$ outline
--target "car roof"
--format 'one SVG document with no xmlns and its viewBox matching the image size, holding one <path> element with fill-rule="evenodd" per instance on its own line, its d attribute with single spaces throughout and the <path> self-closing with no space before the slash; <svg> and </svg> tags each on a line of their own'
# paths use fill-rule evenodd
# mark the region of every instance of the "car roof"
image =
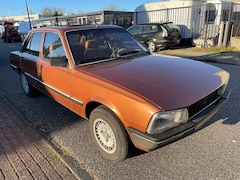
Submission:
<svg viewBox="0 0 240 180">
<path fill-rule="evenodd" d="M 52 26 L 44 27 L 31 30 L 34 31 L 60 31 L 65 32 L 63 31 L 79 30 L 84 30 L 99 29 L 116 28 L 122 28 L 122 27 L 115 25 L 75 25 L 73 26 Z"/>
<path fill-rule="evenodd" d="M 167 24 L 171 23 L 172 25 L 172 22 L 152 22 L 148 23 L 144 23 L 136 24 L 136 26 L 141 25 L 158 25 Z"/>
</svg>

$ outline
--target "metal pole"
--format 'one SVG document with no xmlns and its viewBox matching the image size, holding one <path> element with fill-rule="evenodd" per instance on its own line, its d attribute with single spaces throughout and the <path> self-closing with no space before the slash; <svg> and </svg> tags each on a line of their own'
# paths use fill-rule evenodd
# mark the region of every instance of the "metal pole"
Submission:
<svg viewBox="0 0 240 180">
<path fill-rule="evenodd" d="M 25 0 L 25 1 L 27 12 L 29 23 L 30 30 L 32 30 L 31 22 L 29 12 L 28 3 L 27 5 L 27 0 Z"/>
<path fill-rule="evenodd" d="M 208 47 L 207 39 L 208 37 L 207 38 L 208 28 L 208 24 L 210 12 L 210 6 L 208 3 L 207 8 L 207 19 L 205 23 L 207 23 L 205 25 L 205 29 L 204 42 L 204 48 Z"/>
<path fill-rule="evenodd" d="M 225 22 L 224 24 L 223 20 L 220 25 L 220 29 L 218 41 L 218 46 L 221 47 L 222 47 L 223 43 L 224 31 Z"/>
<path fill-rule="evenodd" d="M 233 3 L 231 3 L 229 7 L 228 21 L 226 23 L 224 35 L 223 42 L 223 47 L 226 48 L 229 42 L 230 38 L 230 32 L 229 34 L 230 30 L 231 22 L 233 7 Z"/>
</svg>

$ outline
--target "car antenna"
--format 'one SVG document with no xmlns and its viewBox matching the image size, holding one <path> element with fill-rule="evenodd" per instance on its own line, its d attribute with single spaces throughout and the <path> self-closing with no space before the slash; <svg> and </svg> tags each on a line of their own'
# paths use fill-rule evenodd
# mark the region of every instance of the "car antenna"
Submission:
<svg viewBox="0 0 240 180">
<path fill-rule="evenodd" d="M 94 24 L 96 27 L 97 29 L 98 26 L 98 22 L 97 24 L 96 20 L 94 20 Z"/>
<path fill-rule="evenodd" d="M 96 19 L 93 20 L 88 17 L 87 17 L 89 21 L 91 21 L 92 24 L 96 26 L 97 29 L 98 26 L 98 22 L 97 24 Z"/>
</svg>

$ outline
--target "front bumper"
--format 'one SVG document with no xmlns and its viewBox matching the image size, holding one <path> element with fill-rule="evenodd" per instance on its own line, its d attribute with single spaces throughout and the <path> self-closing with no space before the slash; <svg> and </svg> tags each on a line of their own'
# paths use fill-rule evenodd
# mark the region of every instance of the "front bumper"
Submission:
<svg viewBox="0 0 240 180">
<path fill-rule="evenodd" d="M 230 94 L 230 91 L 227 91 L 221 98 L 209 107 L 187 122 L 181 125 L 161 133 L 155 134 L 147 134 L 135 129 L 131 127 L 128 128 L 128 129 L 130 133 L 134 144 L 139 148 L 146 151 L 150 151 L 158 148 L 176 140 L 182 137 L 184 137 L 192 133 L 200 128 L 206 123 L 217 113 L 219 109 L 226 101 Z"/>
</svg>

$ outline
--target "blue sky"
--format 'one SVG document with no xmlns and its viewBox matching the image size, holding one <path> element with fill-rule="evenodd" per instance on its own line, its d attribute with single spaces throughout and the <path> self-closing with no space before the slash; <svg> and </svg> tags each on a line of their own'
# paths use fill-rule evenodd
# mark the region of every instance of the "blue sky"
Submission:
<svg viewBox="0 0 240 180">
<path fill-rule="evenodd" d="M 74 0 L 27 0 L 28 5 L 32 12 L 36 14 L 40 14 L 42 9 L 46 7 L 51 8 L 58 8 L 62 9 L 67 13 L 85 13 L 99 11 L 104 10 L 104 7 L 106 7 L 110 5 L 114 5 L 120 9 L 122 10 L 129 11 L 134 11 L 136 7 L 145 3 L 150 2 L 156 2 L 160 0 L 80 0 L 82 1 Z M 26 7 L 25 0 L 1 0 L 0 7 L 0 17 L 14 16 L 26 14 Z"/>
</svg>

